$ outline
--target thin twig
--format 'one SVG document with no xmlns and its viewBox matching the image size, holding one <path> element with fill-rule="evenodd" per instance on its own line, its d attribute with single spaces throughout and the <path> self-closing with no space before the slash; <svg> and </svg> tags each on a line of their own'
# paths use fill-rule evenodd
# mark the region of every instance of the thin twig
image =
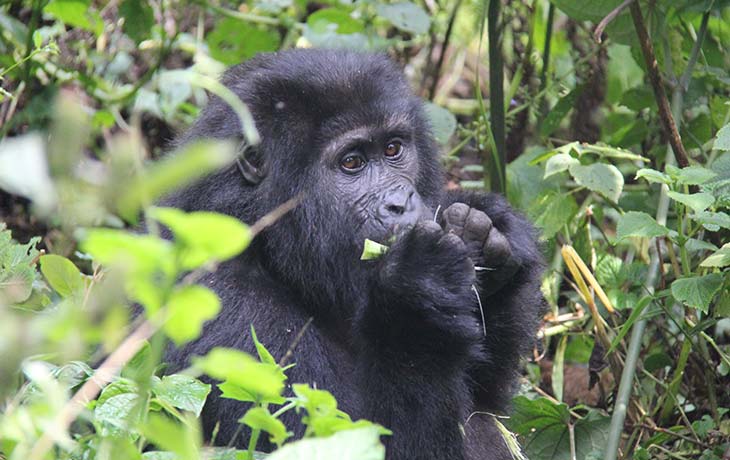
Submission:
<svg viewBox="0 0 730 460">
<path fill-rule="evenodd" d="M 602 37 L 604 29 L 620 14 L 630 5 L 637 0 L 625 0 L 623 3 L 610 12 L 607 16 L 602 19 L 595 29 L 594 34 L 594 38 L 599 45 L 602 41 Z"/>
<path fill-rule="evenodd" d="M 254 224 L 250 228 L 252 238 L 265 229 L 273 224 L 278 220 L 297 206 L 301 201 L 303 194 L 300 194 L 290 199 L 262 217 Z"/>
<path fill-rule="evenodd" d="M 281 359 L 278 364 L 279 367 L 284 367 L 293 354 L 294 351 L 303 337 L 305 333 L 313 321 L 313 317 L 309 317 L 305 324 L 302 327 L 292 342 L 285 354 Z"/>
<path fill-rule="evenodd" d="M 676 124 L 671 112 L 670 107 L 662 81 L 652 43 L 645 26 L 643 16 L 640 7 L 637 3 L 631 3 L 630 8 L 633 20 L 640 42 L 651 84 L 653 88 L 663 128 L 668 138 L 678 165 L 683 168 L 689 166 L 688 156 L 684 147 Z"/>
</svg>

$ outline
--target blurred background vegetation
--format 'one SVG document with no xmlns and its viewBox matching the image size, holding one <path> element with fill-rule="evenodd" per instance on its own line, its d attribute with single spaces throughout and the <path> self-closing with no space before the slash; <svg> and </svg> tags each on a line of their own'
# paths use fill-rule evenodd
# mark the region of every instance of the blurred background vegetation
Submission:
<svg viewBox="0 0 730 460">
<path fill-rule="evenodd" d="M 201 272 L 244 250 L 256 229 L 222 216 L 190 214 L 150 206 L 164 193 L 234 161 L 234 151 L 227 144 L 197 145 L 159 160 L 176 134 L 193 122 L 209 93 L 230 96 L 215 80 L 224 69 L 260 53 L 294 47 L 342 47 L 386 52 L 402 64 L 417 93 L 424 99 L 449 175 L 448 186 L 502 191 L 541 228 L 548 268 L 542 287 L 549 306 L 510 418 L 495 418 L 519 459 L 512 432 L 530 459 L 730 459 L 730 0 L 414 0 L 309 0 L 187 1 L 0 0 L 0 459 L 87 458 L 151 459 L 252 458 L 260 435 L 283 447 L 270 458 L 342 458 L 383 459 L 379 436 L 388 431 L 363 421 L 351 422 L 327 392 L 298 385 L 294 397 L 282 398 L 286 363 L 260 346 L 258 358 L 223 349 L 210 354 L 182 373 L 161 378 L 160 353 L 168 339 L 180 345 L 195 338 L 220 306 L 214 294 L 193 284 Z M 196 418 L 211 387 L 197 379 L 204 373 L 221 381 L 231 397 L 256 402 L 240 421 L 250 449 L 214 449 L 201 445 Z M 292 408 L 306 413 L 307 439 L 294 443 L 277 417 Z M 151 224 L 148 237 L 130 232 L 141 212 Z M 157 237 L 156 223 L 172 229 L 174 244 Z M 146 315 L 132 320 L 130 304 L 142 304 Z"/>
</svg>

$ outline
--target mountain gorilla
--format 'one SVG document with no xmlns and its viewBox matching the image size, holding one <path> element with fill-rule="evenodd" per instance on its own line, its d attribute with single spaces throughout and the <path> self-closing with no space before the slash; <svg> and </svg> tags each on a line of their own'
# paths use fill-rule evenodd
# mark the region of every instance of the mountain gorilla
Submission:
<svg viewBox="0 0 730 460">
<path fill-rule="evenodd" d="M 385 441 L 389 459 L 511 459 L 491 416 L 477 411 L 504 412 L 513 390 L 520 357 L 532 344 L 541 305 L 539 282 L 542 265 L 532 226 L 498 195 L 444 190 L 444 175 L 421 101 L 412 94 L 399 68 L 384 56 L 342 51 L 301 49 L 261 55 L 228 71 L 222 80 L 250 109 L 262 139 L 255 151 L 248 151 L 239 164 L 203 180 L 165 201 L 186 210 L 213 210 L 252 223 L 293 197 L 301 196 L 300 204 L 255 238 L 249 250 L 200 281 L 222 297 L 222 313 L 206 325 L 201 338 L 182 349 L 168 351 L 167 361 L 178 367 L 218 345 L 254 352 L 250 324 L 273 354 L 281 359 L 309 318 L 314 317 L 294 351 L 296 366 L 288 371 L 289 382 L 305 382 L 331 391 L 349 415 L 378 422 L 394 431 Z M 223 100 L 214 97 L 180 144 L 199 138 L 241 138 L 239 118 Z M 216 443 L 228 444 L 247 405 L 212 394 L 204 409 L 203 422 L 208 437 L 219 422 Z M 378 260 L 360 261 L 365 238 L 390 246 Z M 288 428 L 301 436 L 302 428 L 295 413 L 282 417 Z M 244 445 L 246 436 L 240 436 L 234 443 Z"/>
</svg>

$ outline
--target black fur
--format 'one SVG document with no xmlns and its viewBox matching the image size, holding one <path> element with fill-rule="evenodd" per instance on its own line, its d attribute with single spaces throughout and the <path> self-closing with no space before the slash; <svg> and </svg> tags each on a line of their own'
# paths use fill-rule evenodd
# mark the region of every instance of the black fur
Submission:
<svg viewBox="0 0 730 460">
<path fill-rule="evenodd" d="M 256 158 L 266 175 L 257 186 L 245 181 L 235 166 L 216 173 L 163 202 L 187 210 L 214 210 L 252 223 L 288 199 L 301 194 L 303 203 L 257 237 L 245 254 L 220 266 L 218 270 L 200 281 L 222 297 L 222 314 L 206 325 L 201 338 L 181 349 L 171 349 L 165 359 L 180 368 L 194 355 L 200 355 L 219 345 L 255 352 L 248 329 L 253 324 L 261 341 L 280 359 L 310 316 L 315 319 L 294 351 L 296 366 L 288 371 L 289 382 L 305 382 L 331 391 L 352 418 L 369 418 L 393 430 L 393 436 L 385 439 L 389 459 L 510 459 L 490 415 L 469 415 L 476 411 L 502 412 L 507 409 L 521 357 L 532 345 L 541 303 L 539 280 L 542 265 L 532 226 L 498 195 L 443 191 L 443 171 L 419 100 L 413 96 L 400 70 L 384 56 L 325 50 L 294 50 L 262 55 L 228 71 L 222 81 L 249 105 L 262 139 Z M 354 128 L 366 128 L 376 138 L 394 122 L 407 125 L 407 151 L 402 168 L 385 180 L 381 173 L 350 187 L 322 154 L 331 140 Z M 359 261 L 364 237 L 376 236 L 368 206 L 346 202 L 348 186 L 370 201 L 384 199 L 381 188 L 413 186 L 423 212 L 408 228 L 375 219 L 397 235 L 388 253 L 376 261 Z M 482 260 L 488 249 L 480 250 L 465 236 L 444 232 L 445 216 L 433 216 L 437 209 L 446 210 L 452 203 L 462 203 L 489 216 L 493 230 L 507 238 L 515 273 L 499 285 L 483 272 L 475 272 L 474 265 L 499 266 L 503 261 Z M 241 125 L 230 108 L 215 96 L 180 143 L 202 137 L 239 138 Z M 211 395 L 202 416 L 207 434 L 220 422 L 216 444 L 228 444 L 247 405 Z M 480 286 L 486 325 L 486 338 L 473 285 Z M 299 435 L 302 430 L 295 414 L 285 414 L 284 422 Z M 244 432 L 235 442 L 242 446 L 247 438 Z"/>
</svg>

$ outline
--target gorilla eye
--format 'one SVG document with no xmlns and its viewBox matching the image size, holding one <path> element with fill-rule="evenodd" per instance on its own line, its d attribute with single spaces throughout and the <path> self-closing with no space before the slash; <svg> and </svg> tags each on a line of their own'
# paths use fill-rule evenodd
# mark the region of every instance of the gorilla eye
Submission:
<svg viewBox="0 0 730 460">
<path fill-rule="evenodd" d="M 403 147 L 400 141 L 390 141 L 386 146 L 384 152 L 385 156 L 392 158 L 399 156 L 402 151 Z"/>
<path fill-rule="evenodd" d="M 364 160 L 361 156 L 357 155 L 346 155 L 340 162 L 341 167 L 346 170 L 350 172 L 354 172 L 359 170 L 363 168 L 365 164 Z"/>
</svg>

